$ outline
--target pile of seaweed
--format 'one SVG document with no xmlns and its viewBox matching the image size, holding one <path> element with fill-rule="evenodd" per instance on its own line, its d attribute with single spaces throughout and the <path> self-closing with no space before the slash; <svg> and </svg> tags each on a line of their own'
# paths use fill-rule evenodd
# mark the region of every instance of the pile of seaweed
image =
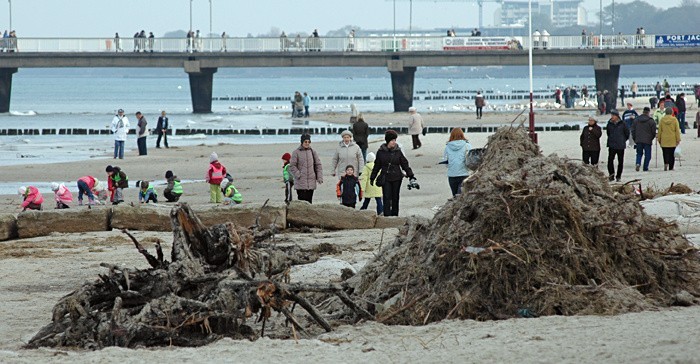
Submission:
<svg viewBox="0 0 700 364">
<path fill-rule="evenodd" d="M 485 320 L 545 315 L 616 314 L 667 306 L 696 304 L 700 295 L 700 254 L 680 233 L 676 226 L 645 214 L 636 197 L 613 192 L 604 174 L 589 166 L 553 155 L 544 157 L 522 128 L 500 128 L 489 140 L 483 162 L 478 171 L 465 180 L 462 194 L 447 203 L 431 221 L 411 220 L 394 242 L 383 248 L 373 261 L 348 282 L 354 294 L 363 298 L 375 311 L 379 322 L 418 325 L 452 318 Z"/>
</svg>

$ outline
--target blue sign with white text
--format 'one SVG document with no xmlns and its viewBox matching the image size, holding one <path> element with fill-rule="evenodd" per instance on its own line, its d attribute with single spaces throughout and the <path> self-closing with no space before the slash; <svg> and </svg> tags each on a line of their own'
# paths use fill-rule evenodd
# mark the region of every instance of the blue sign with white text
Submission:
<svg viewBox="0 0 700 364">
<path fill-rule="evenodd" d="M 655 47 L 658 48 L 686 47 L 700 47 L 700 34 L 688 34 L 684 35 L 655 35 Z"/>
</svg>

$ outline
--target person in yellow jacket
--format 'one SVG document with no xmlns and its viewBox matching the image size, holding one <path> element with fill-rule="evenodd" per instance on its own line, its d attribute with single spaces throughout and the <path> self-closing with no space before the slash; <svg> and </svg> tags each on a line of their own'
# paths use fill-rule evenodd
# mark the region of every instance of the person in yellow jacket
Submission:
<svg viewBox="0 0 700 364">
<path fill-rule="evenodd" d="M 679 122 L 673 115 L 673 110 L 670 106 L 665 109 L 665 116 L 659 121 L 658 136 L 658 142 L 662 149 L 664 164 L 664 170 L 673 170 L 675 162 L 675 150 L 681 140 Z"/>
<path fill-rule="evenodd" d="M 372 198 L 374 198 L 377 206 L 376 209 L 378 215 L 383 214 L 383 203 L 382 198 L 383 194 L 382 187 L 376 186 L 370 182 L 369 178 L 374 167 L 376 156 L 373 152 L 367 154 L 365 165 L 360 177 L 360 183 L 364 199 L 363 204 L 360 210 L 365 210 L 367 209 Z"/>
</svg>

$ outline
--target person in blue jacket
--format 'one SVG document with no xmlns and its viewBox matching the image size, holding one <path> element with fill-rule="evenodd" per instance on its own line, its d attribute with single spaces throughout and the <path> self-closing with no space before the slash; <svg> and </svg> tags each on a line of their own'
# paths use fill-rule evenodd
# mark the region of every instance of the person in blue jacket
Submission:
<svg viewBox="0 0 700 364">
<path fill-rule="evenodd" d="M 453 196 L 461 194 L 462 184 L 463 180 L 469 176 L 469 172 L 466 166 L 466 156 L 471 147 L 471 146 L 467 141 L 462 129 L 457 127 L 451 131 L 448 143 L 446 145 L 443 156 L 443 163 L 447 164 L 448 171 L 447 169 L 448 182 Z"/>
</svg>

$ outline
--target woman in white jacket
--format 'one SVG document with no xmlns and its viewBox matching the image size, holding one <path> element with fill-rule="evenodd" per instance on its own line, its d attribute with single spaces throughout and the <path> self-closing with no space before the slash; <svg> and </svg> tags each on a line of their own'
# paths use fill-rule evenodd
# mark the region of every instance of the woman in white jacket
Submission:
<svg viewBox="0 0 700 364">
<path fill-rule="evenodd" d="M 117 114 L 113 119 L 111 125 L 111 130 L 114 135 L 115 139 L 114 148 L 114 159 L 118 158 L 123 160 L 124 156 L 124 146 L 130 126 L 128 118 L 124 114 L 124 109 L 119 109 Z"/>
</svg>

